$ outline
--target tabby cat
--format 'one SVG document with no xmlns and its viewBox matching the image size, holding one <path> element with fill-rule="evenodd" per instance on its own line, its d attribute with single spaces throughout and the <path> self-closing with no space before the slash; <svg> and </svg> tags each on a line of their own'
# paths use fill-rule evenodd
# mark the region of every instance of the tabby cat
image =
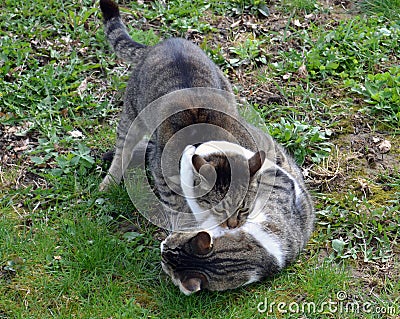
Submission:
<svg viewBox="0 0 400 319">
<path fill-rule="evenodd" d="M 152 47 L 148 47 L 133 41 L 128 34 L 120 18 L 118 6 L 110 0 L 100 0 L 107 38 L 117 55 L 135 65 L 125 93 L 124 107 L 118 127 L 116 149 L 109 172 L 100 185 L 100 189 L 105 190 L 113 183 L 119 183 L 126 169 L 126 163 L 146 134 L 150 139 L 145 152 L 145 161 L 153 179 L 154 189 L 163 210 L 158 212 L 171 222 L 161 225 L 173 231 L 161 244 L 163 269 L 184 294 L 189 294 L 202 289 L 221 290 L 235 288 L 275 274 L 295 259 L 308 240 L 312 232 L 314 216 L 311 200 L 304 186 L 301 172 L 294 162 L 271 137 L 243 120 L 238 114 L 230 83 L 203 51 L 188 41 L 178 38 L 168 39 Z M 184 221 L 179 223 L 180 216 L 185 216 Z"/>
<path fill-rule="evenodd" d="M 241 226 L 231 229 L 223 224 L 213 227 L 215 220 L 208 224 L 209 228 L 200 232 L 180 233 L 175 232 L 169 235 L 161 244 L 162 266 L 165 272 L 170 275 L 174 283 L 187 295 L 202 289 L 214 290 L 218 291 L 236 288 L 272 276 L 294 261 L 309 239 L 313 229 L 314 215 L 313 206 L 309 195 L 305 188 L 300 172 L 293 166 L 288 166 L 293 170 L 285 170 L 283 166 L 294 165 L 288 157 L 282 157 L 285 161 L 272 162 L 268 158 L 264 159 L 262 167 L 251 181 L 244 200 L 248 205 L 243 206 L 247 216 L 244 220 L 239 218 Z M 212 157 L 212 148 L 221 142 L 206 142 L 195 149 L 191 147 L 186 148 L 182 160 L 181 179 L 187 184 L 194 183 L 194 177 L 190 175 L 190 171 L 197 172 L 195 167 L 190 168 L 190 156 L 193 152 L 202 154 L 207 161 Z M 196 204 L 201 203 L 201 198 L 195 204 L 188 203 L 196 215 Z M 265 137 L 265 133 L 257 131 L 261 139 Z M 247 149 L 249 158 L 253 153 Z M 189 174 L 184 174 L 185 168 Z M 212 215 L 207 218 L 212 220 Z"/>
<path fill-rule="evenodd" d="M 103 14 L 107 39 L 118 55 L 125 60 L 135 64 L 132 75 L 128 83 L 124 99 L 124 108 L 121 115 L 117 133 L 116 151 L 108 173 L 100 185 L 101 190 L 107 189 L 111 184 L 120 182 L 126 168 L 123 164 L 123 149 L 125 144 L 125 154 L 132 154 L 135 147 L 146 133 L 152 134 L 146 153 L 146 162 L 153 176 L 156 193 L 163 204 L 163 209 L 171 213 L 191 213 L 190 207 L 186 203 L 179 181 L 180 168 L 178 163 L 185 146 L 215 140 L 234 142 L 257 151 L 257 145 L 238 114 L 230 83 L 203 51 L 190 42 L 179 38 L 168 39 L 152 47 L 146 47 L 133 41 L 129 36 L 120 18 L 119 10 L 116 4 L 110 0 L 101 0 L 100 4 Z M 217 198 L 222 199 L 228 190 L 226 188 L 216 189 L 231 177 L 226 174 L 231 169 L 227 156 L 222 152 L 219 156 L 219 165 L 215 166 L 216 182 L 203 197 L 204 202 L 214 203 L 213 195 L 218 193 Z M 247 179 L 251 179 L 262 164 L 260 153 L 256 152 L 251 160 L 240 154 L 233 154 L 241 168 L 246 165 Z M 231 215 L 239 216 L 238 210 L 244 210 L 239 205 L 224 205 L 230 208 L 220 213 L 210 209 L 210 213 L 215 213 L 217 220 L 223 222 Z M 135 131 L 127 133 L 140 113 L 141 120 Z M 271 157 L 275 155 L 275 146 L 267 148 Z M 179 131 L 185 131 L 184 137 L 174 138 Z M 239 222 L 231 221 L 229 225 L 236 227 Z M 166 149 L 167 142 L 169 146 L 168 153 Z M 162 163 L 162 155 L 166 159 Z M 178 91 L 185 93 L 173 94 Z M 216 128 L 210 130 L 210 125 Z"/>
</svg>

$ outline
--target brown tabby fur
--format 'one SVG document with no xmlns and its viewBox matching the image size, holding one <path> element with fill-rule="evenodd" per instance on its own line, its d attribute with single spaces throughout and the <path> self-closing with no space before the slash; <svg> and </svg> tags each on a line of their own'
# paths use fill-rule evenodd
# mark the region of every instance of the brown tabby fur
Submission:
<svg viewBox="0 0 400 319">
<path fill-rule="evenodd" d="M 162 266 L 165 271 L 186 295 L 202 289 L 223 290 L 234 288 L 274 275 L 294 260 L 307 243 L 313 228 L 314 212 L 310 197 L 305 188 L 301 172 L 292 159 L 269 135 L 247 123 L 238 115 L 230 84 L 223 74 L 201 49 L 184 39 L 172 38 L 150 47 L 134 42 L 129 36 L 120 18 L 118 6 L 112 0 L 101 0 L 100 4 L 104 19 L 106 36 L 117 55 L 135 65 L 125 93 L 123 110 L 118 128 L 116 150 L 109 172 L 100 185 L 100 189 L 105 190 L 113 183 L 119 183 L 124 173 L 123 148 L 129 156 L 141 142 L 144 135 L 150 133 L 150 141 L 146 151 L 146 163 L 153 177 L 154 187 L 167 219 L 175 220 L 182 214 L 193 217 L 193 211 L 187 197 L 183 195 L 179 180 L 182 176 L 182 168 L 187 162 L 180 158 L 186 147 L 191 145 L 200 146 L 211 141 L 224 141 L 237 144 L 254 154 L 251 158 L 228 152 L 192 156 L 188 168 L 192 167 L 193 178 L 189 181 L 194 185 L 202 182 L 210 186 L 207 194 L 196 199 L 196 205 L 211 212 L 204 222 L 215 219 L 224 222 L 215 224 L 215 228 L 182 233 L 180 228 L 196 222 L 196 218 L 190 218 L 176 229 L 173 222 L 164 227 L 174 230 L 162 244 Z M 210 131 L 197 125 L 213 125 L 220 129 Z M 133 131 L 129 131 L 132 123 L 139 118 L 138 125 Z M 182 130 L 187 130 L 183 137 L 174 138 Z M 167 183 L 173 180 L 176 188 L 172 190 Z M 163 163 L 161 159 L 169 146 L 170 149 Z M 236 182 L 230 195 L 227 186 Z M 239 178 L 229 175 L 239 169 Z M 208 88 L 208 95 L 200 88 Z M 243 172 L 244 182 L 240 181 Z"/>
</svg>

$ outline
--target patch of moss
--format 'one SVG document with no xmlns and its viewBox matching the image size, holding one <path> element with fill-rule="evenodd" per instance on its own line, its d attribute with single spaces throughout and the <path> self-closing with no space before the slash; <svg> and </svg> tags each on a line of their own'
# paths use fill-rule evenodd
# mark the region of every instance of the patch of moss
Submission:
<svg viewBox="0 0 400 319">
<path fill-rule="evenodd" d="M 387 205 L 389 200 L 394 200 L 396 196 L 396 192 L 395 189 L 390 190 L 386 190 L 382 189 L 382 187 L 375 185 L 373 185 L 370 189 L 371 195 L 368 196 L 368 202 L 374 206 L 383 206 Z"/>
</svg>

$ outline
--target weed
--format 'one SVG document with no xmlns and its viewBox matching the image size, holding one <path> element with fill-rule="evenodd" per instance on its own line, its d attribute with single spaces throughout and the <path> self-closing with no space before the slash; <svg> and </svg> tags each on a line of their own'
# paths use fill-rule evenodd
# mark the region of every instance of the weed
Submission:
<svg viewBox="0 0 400 319">
<path fill-rule="evenodd" d="M 318 9 L 318 2 L 315 0 L 290 0 L 292 1 L 286 0 L 282 0 L 282 3 L 286 12 L 298 11 L 302 11 L 306 13 L 309 13 L 317 9 Z"/>
<path fill-rule="evenodd" d="M 379 65 L 386 62 L 389 58 L 399 47 L 399 41 L 395 40 L 400 36 L 399 27 L 396 23 L 379 20 L 362 20 L 356 17 L 355 19 L 340 23 L 338 27 L 321 37 L 312 45 L 312 49 L 306 54 L 307 64 L 307 68 L 312 77 L 319 77 L 326 78 L 329 76 L 336 76 L 342 78 L 351 78 L 360 76 L 366 71 L 371 71 Z"/>
<path fill-rule="evenodd" d="M 391 196 L 392 200 L 386 201 L 387 205 L 375 206 L 370 199 L 359 197 L 350 193 L 345 195 L 339 200 L 329 199 L 325 197 L 323 199 L 322 209 L 318 211 L 319 215 L 320 225 L 326 229 L 326 234 L 333 250 L 331 256 L 333 258 L 343 258 L 360 259 L 366 262 L 385 262 L 393 258 L 395 246 L 399 239 L 400 234 L 399 232 L 400 220 L 397 213 L 399 209 L 399 203 L 395 200 L 400 190 L 397 184 L 397 192 Z M 398 176 L 396 179 L 398 184 Z"/>
<path fill-rule="evenodd" d="M 162 22 L 161 29 L 166 35 L 183 35 L 184 32 L 191 31 L 203 33 L 204 32 L 212 31 L 212 27 L 206 22 L 201 20 L 201 18 L 204 13 L 210 6 L 207 2 L 200 0 L 195 0 L 194 2 L 178 1 L 173 0 L 167 3 L 159 2 L 152 2 L 148 5 L 142 6 L 133 5 L 135 9 L 139 10 L 144 17 L 150 21 L 159 20 Z M 168 28 L 163 27 L 168 24 Z"/>
<path fill-rule="evenodd" d="M 239 44 L 239 46 L 231 47 L 229 49 L 230 53 L 237 56 L 237 57 L 229 59 L 229 64 L 233 67 L 237 67 L 243 65 L 266 64 L 267 60 L 265 56 L 265 53 L 261 47 L 260 47 L 264 42 L 259 40 L 253 39 L 247 39 L 244 43 Z"/>
<path fill-rule="evenodd" d="M 203 42 L 199 45 L 207 54 L 213 61 L 215 63 L 223 70 L 227 70 L 226 69 L 229 65 L 229 64 L 225 59 L 223 53 L 223 51 L 220 45 L 217 45 L 216 48 L 212 48 L 207 45 L 206 37 Z"/>
<path fill-rule="evenodd" d="M 243 15 L 244 13 L 248 13 L 252 15 L 260 15 L 266 17 L 268 16 L 270 12 L 268 7 L 266 3 L 266 1 L 260 0 L 235 0 L 233 1 L 226 1 L 225 4 L 227 7 L 231 6 L 231 12 L 235 15 Z"/>
<path fill-rule="evenodd" d="M 327 141 L 332 132 L 328 130 L 322 131 L 319 127 L 315 127 L 295 121 L 290 122 L 282 117 L 280 123 L 270 123 L 268 128 L 271 135 L 276 139 L 291 152 L 292 152 L 298 164 L 301 165 L 307 160 L 311 162 L 319 163 L 322 159 L 327 157 L 331 153 L 332 144 Z"/>
<path fill-rule="evenodd" d="M 370 16 L 373 15 L 378 15 L 390 21 L 398 20 L 400 17 L 400 0 L 363 0 L 358 3 L 358 7 L 362 10 L 361 11 Z"/>
<path fill-rule="evenodd" d="M 359 93 L 361 96 L 365 97 L 365 102 L 368 104 L 364 111 L 374 116 L 378 116 L 380 120 L 385 122 L 394 128 L 398 129 L 400 126 L 400 67 L 393 67 L 387 72 L 372 74 L 367 74 L 367 75 L 363 84 L 355 83 L 355 81 L 348 81 L 345 83 L 351 87 L 352 91 Z"/>
</svg>

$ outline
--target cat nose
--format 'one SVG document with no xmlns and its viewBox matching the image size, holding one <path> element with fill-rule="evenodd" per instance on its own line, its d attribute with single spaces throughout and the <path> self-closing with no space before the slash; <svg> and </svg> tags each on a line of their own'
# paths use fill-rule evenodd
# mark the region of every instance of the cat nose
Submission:
<svg viewBox="0 0 400 319">
<path fill-rule="evenodd" d="M 228 218 L 227 223 L 228 228 L 233 229 L 231 228 L 235 228 L 237 227 L 239 223 L 237 217 L 236 216 Z"/>
</svg>

